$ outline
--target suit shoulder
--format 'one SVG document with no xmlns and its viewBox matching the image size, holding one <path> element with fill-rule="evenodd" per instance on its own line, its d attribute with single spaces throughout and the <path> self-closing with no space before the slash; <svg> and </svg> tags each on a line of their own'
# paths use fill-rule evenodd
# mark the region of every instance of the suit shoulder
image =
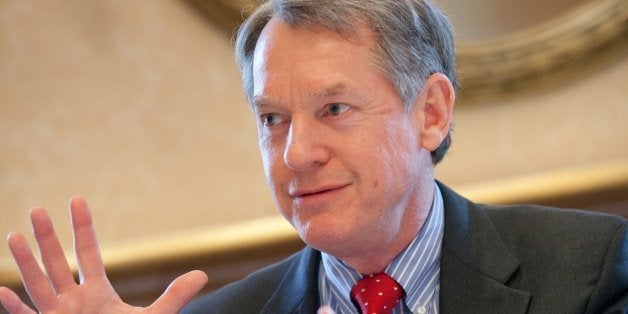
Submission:
<svg viewBox="0 0 628 314">
<path fill-rule="evenodd" d="M 497 206 L 482 206 L 504 241 L 520 259 L 536 264 L 542 261 L 546 267 L 552 265 L 569 269 L 573 267 L 574 261 L 578 261 L 582 264 L 588 261 L 593 268 L 603 262 L 610 250 L 619 250 L 622 245 L 626 245 L 627 221 L 622 217 L 594 212 L 580 210 L 562 209 L 533 205 Z"/>
<path fill-rule="evenodd" d="M 578 210 L 568 210 L 537 206 L 521 205 L 517 206 L 490 206 L 485 209 L 493 224 L 506 244 L 520 262 L 520 271 L 511 284 L 535 292 L 537 301 L 548 295 L 558 295 L 560 300 L 567 303 L 579 304 L 581 309 L 587 308 L 589 312 L 601 312 L 610 309 L 626 309 L 628 304 L 628 231 L 626 219 L 618 216 Z"/>
<path fill-rule="evenodd" d="M 571 209 L 565 209 L 534 205 L 491 206 L 487 205 L 480 205 L 485 211 L 500 233 L 512 234 L 518 231 L 522 233 L 529 234 L 535 232 L 541 232 L 542 236 L 552 235 L 564 237 L 571 235 L 578 238 L 583 238 L 589 236 L 593 236 L 604 237 L 604 235 L 611 236 L 616 233 L 619 229 L 626 228 L 627 221 L 622 217 L 597 212 Z"/>
</svg>

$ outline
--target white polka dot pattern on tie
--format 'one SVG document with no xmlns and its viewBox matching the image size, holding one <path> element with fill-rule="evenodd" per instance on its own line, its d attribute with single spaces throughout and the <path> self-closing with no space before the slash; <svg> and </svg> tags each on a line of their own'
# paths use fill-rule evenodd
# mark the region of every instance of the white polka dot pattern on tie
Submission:
<svg viewBox="0 0 628 314">
<path fill-rule="evenodd" d="M 402 287 L 391 277 L 384 273 L 378 273 L 369 275 L 358 281 L 351 291 L 351 298 L 359 307 L 362 313 L 375 314 L 390 314 L 399 301 L 405 294 Z"/>
</svg>

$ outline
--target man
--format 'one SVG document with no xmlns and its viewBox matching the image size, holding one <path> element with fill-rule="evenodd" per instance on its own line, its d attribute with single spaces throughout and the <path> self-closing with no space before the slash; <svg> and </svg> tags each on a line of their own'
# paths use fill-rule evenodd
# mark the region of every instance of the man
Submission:
<svg viewBox="0 0 628 314">
<path fill-rule="evenodd" d="M 494 207 L 474 204 L 435 181 L 433 167 L 446 153 L 456 85 L 452 34 L 446 18 L 431 4 L 418 0 L 341 0 L 337 1 L 273 0 L 261 6 L 240 29 L 236 48 L 246 95 L 258 118 L 259 142 L 267 180 L 281 213 L 290 221 L 308 246 L 290 258 L 255 273 L 187 306 L 184 313 L 315 313 L 321 306 L 342 314 L 370 310 L 363 283 L 372 277 L 390 284 L 398 298 L 380 308 L 385 312 L 402 313 L 623 313 L 628 309 L 628 236 L 624 218 L 531 206 Z M 30 214 L 51 285 L 38 268 L 22 236 L 13 233 L 8 240 L 32 299 L 40 311 L 83 312 L 113 308 L 120 311 L 172 312 L 181 309 L 203 285 L 207 277 L 195 271 L 178 278 L 161 298 L 148 309 L 134 309 L 121 302 L 106 280 L 86 205 L 81 198 L 74 198 L 71 205 L 82 285 L 73 282 L 46 213 L 38 208 Z M 1 289 L 0 299 L 9 312 L 26 313 L 30 310 L 9 290 Z M 87 310 L 78 306 L 94 306 Z"/>
</svg>

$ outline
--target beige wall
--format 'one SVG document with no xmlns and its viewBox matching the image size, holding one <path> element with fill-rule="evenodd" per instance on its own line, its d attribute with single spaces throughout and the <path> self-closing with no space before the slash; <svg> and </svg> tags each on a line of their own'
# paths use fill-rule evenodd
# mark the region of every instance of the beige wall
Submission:
<svg viewBox="0 0 628 314">
<path fill-rule="evenodd" d="M 459 99 L 454 111 L 455 129 L 452 146 L 442 165 L 436 168 L 440 178 L 457 185 L 559 169 L 585 167 L 590 165 L 628 159 L 628 87 L 628 51 L 624 49 L 613 54 L 612 58 L 577 73 L 571 72 L 534 85 L 523 91 L 515 92 L 510 96 L 484 99 Z"/>
<path fill-rule="evenodd" d="M 99 235 L 106 245 L 115 245 L 118 240 L 168 233 L 187 228 L 196 228 L 275 213 L 266 189 L 257 151 L 254 121 L 244 101 L 228 35 L 214 28 L 189 5 L 181 1 L 65 1 L 0 1 L 0 200 L 0 235 L 13 230 L 30 231 L 26 215 L 30 207 L 37 205 L 50 209 L 67 244 L 67 201 L 74 194 L 84 195 L 93 207 Z M 0 245 L 0 256 L 7 256 L 5 245 Z"/>
<path fill-rule="evenodd" d="M 137 1 L 0 1 L 0 181 L 1 235 L 13 230 L 30 231 L 26 215 L 28 208 L 39 205 L 49 208 L 68 248 L 71 240 L 67 228 L 67 200 L 74 194 L 84 195 L 91 202 L 99 235 L 106 247 L 114 247 L 122 241 L 208 228 L 244 219 L 276 214 L 265 185 L 257 151 L 254 121 L 241 95 L 239 76 L 233 60 L 229 36 L 215 28 L 185 2 L 169 0 Z M 547 86 L 540 85 L 505 98 L 459 99 L 455 114 L 456 132 L 451 153 L 438 168 L 439 177 L 455 186 L 494 179 L 628 158 L 628 88 L 628 54 L 625 49 L 606 61 L 579 74 L 571 74 Z M 12 266 L 5 247 L 0 245 L 0 270 Z"/>
</svg>

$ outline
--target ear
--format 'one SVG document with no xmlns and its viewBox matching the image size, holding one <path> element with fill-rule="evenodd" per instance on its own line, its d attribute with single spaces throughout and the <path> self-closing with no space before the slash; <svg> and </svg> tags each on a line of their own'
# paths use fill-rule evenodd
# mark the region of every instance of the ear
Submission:
<svg viewBox="0 0 628 314">
<path fill-rule="evenodd" d="M 421 95 L 417 97 L 417 101 L 424 102 L 418 107 L 424 110 L 419 110 L 419 114 L 423 114 L 422 124 L 420 127 L 420 146 L 431 152 L 436 150 L 449 132 L 452 116 L 453 107 L 455 102 L 455 92 L 452 84 L 448 78 L 442 73 L 436 73 L 429 76 L 425 84 Z"/>
</svg>

